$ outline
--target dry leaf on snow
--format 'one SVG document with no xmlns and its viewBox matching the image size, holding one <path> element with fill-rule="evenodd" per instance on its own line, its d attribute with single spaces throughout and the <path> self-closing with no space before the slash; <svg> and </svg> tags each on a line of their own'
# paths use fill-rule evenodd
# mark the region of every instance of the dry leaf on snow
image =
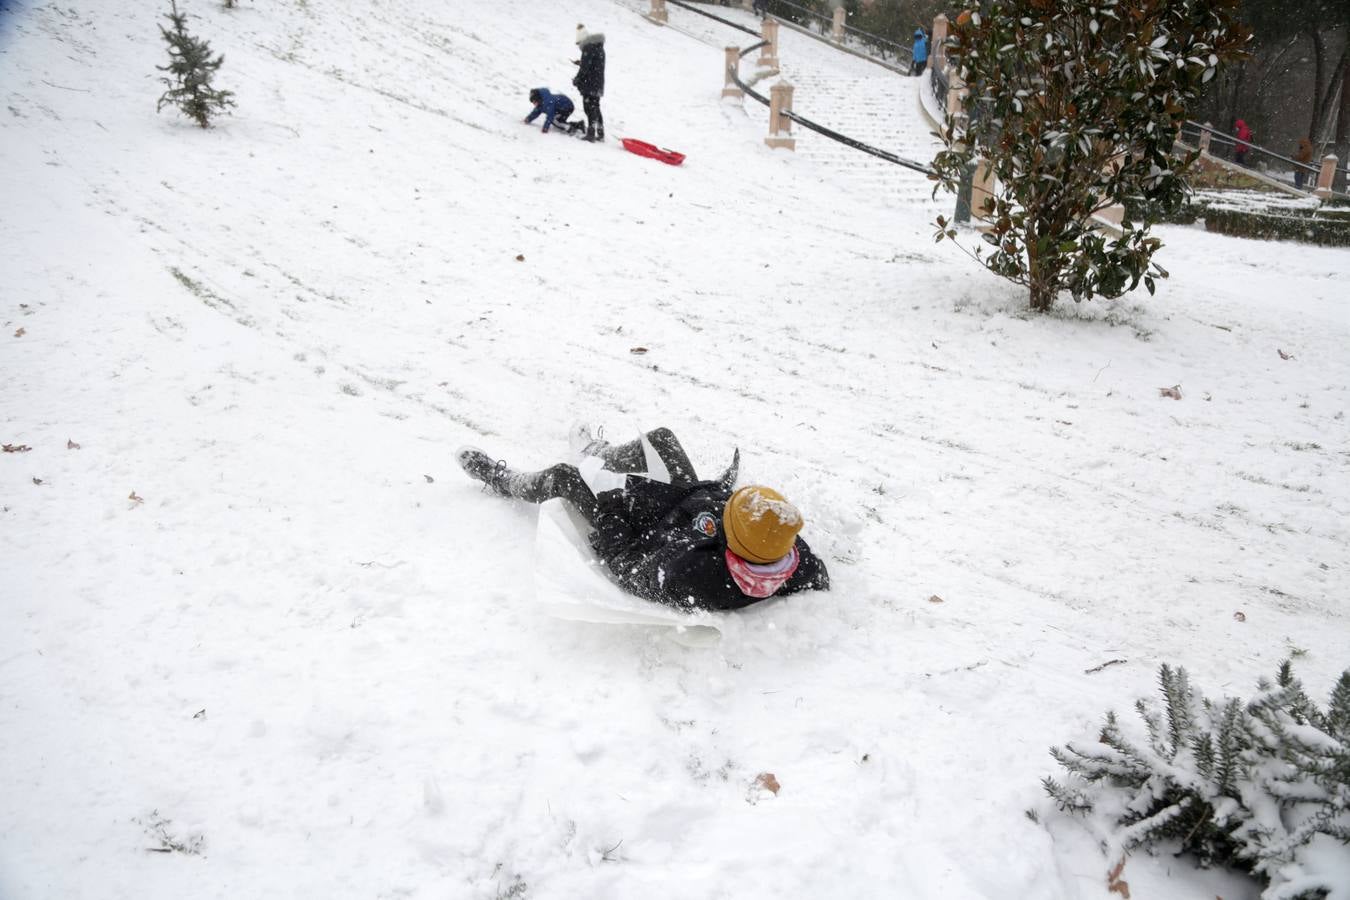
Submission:
<svg viewBox="0 0 1350 900">
<path fill-rule="evenodd" d="M 22 453 L 31 451 L 31 447 L 25 444 L 20 444 L 16 445 L 12 444 L 3 444 L 0 448 L 4 453 Z"/>
<path fill-rule="evenodd" d="M 1295 358 L 1290 354 L 1288 354 L 1281 349 L 1276 348 L 1281 359 L 1285 360 L 1289 360 Z"/>
<path fill-rule="evenodd" d="M 630 348 L 630 353 L 638 355 L 645 354 L 649 351 L 645 346 L 638 346 Z"/>
<path fill-rule="evenodd" d="M 1120 861 L 1108 874 L 1108 892 L 1118 894 L 1125 900 L 1129 900 L 1131 895 L 1128 883 L 1122 880 L 1120 876 L 1123 871 L 1125 864 L 1125 859 L 1123 857 Z"/>
<path fill-rule="evenodd" d="M 14 337 L 23 337 L 26 333 L 26 329 L 22 327 L 19 327 L 14 334 Z"/>
<path fill-rule="evenodd" d="M 939 604 L 944 602 L 943 598 L 935 594 L 928 597 L 928 602 L 932 603 Z"/>
<path fill-rule="evenodd" d="M 1245 622 L 1246 618 L 1245 614 L 1241 611 L 1236 611 L 1233 616 L 1234 619 L 1239 622 Z"/>
<path fill-rule="evenodd" d="M 1180 390 L 1180 384 L 1169 387 L 1159 388 L 1160 396 L 1165 397 L 1169 397 L 1176 400 L 1183 399 Z"/>
<path fill-rule="evenodd" d="M 756 777 L 754 784 L 756 788 L 767 790 L 777 796 L 781 786 L 773 773 L 762 773 Z"/>
<path fill-rule="evenodd" d="M 134 505 L 139 504 L 143 502 L 143 498 L 137 495 L 134 489 L 129 494 L 128 498 Z"/>
<path fill-rule="evenodd" d="M 515 258 L 517 262 L 522 262 L 525 260 L 525 256 L 522 254 L 518 254 Z"/>
<path fill-rule="evenodd" d="M 68 439 L 67 444 L 67 450 L 76 450 L 81 449 L 81 445 L 77 443 L 70 439 Z"/>
</svg>

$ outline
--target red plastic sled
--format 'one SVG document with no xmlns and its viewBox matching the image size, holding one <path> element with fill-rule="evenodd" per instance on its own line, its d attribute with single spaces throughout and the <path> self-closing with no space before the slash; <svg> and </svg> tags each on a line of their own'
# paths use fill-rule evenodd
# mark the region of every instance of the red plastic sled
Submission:
<svg viewBox="0 0 1350 900">
<path fill-rule="evenodd" d="M 686 155 L 676 151 L 660 148 L 650 143 L 635 139 L 623 138 L 622 143 L 625 149 L 637 155 L 658 160 L 666 164 L 678 166 L 684 161 Z"/>
</svg>

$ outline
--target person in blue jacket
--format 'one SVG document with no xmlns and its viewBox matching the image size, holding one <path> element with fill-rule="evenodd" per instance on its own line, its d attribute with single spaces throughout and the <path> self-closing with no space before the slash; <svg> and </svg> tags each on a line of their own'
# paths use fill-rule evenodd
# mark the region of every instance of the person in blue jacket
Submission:
<svg viewBox="0 0 1350 900">
<path fill-rule="evenodd" d="M 912 73 L 915 77 L 923 74 L 928 60 L 929 50 L 927 36 L 923 29 L 919 28 L 914 31 L 914 41 L 912 51 L 913 64 Z"/>
<path fill-rule="evenodd" d="M 524 120 L 527 124 L 531 123 L 542 114 L 545 118 L 541 132 L 548 133 L 555 122 L 566 127 L 569 133 L 579 130 L 583 127 L 581 122 L 569 122 L 568 120 L 575 108 L 573 101 L 565 95 L 552 93 L 546 88 L 541 87 L 533 89 L 529 92 L 529 99 L 534 108 Z"/>
</svg>

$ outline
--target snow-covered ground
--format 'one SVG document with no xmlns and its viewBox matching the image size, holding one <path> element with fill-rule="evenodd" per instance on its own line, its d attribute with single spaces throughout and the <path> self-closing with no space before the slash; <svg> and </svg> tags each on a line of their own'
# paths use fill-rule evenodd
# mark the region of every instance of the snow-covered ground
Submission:
<svg viewBox="0 0 1350 900">
<path fill-rule="evenodd" d="M 1322 698 L 1347 660 L 1348 252 L 1164 229 L 1160 294 L 1027 317 L 1022 295 L 931 238 L 931 202 L 841 176 L 805 134 L 796 155 L 764 148 L 765 110 L 719 100 L 721 45 L 646 23 L 628 2 L 478 4 L 333 0 L 182 4 L 225 61 L 218 83 L 237 92 L 238 112 L 207 133 L 155 106 L 163 51 L 152 6 L 128 0 L 73 5 L 12 0 L 0 6 L 0 443 L 32 448 L 0 457 L 0 897 L 514 897 L 1106 898 L 1105 860 L 1073 823 L 1032 824 L 1051 743 L 1092 736 L 1102 713 L 1150 690 L 1159 662 L 1183 663 L 1211 693 L 1245 694 L 1297 647 L 1302 678 Z M 488 497 L 453 466 L 452 448 L 471 442 L 524 467 L 555 462 L 576 418 L 603 424 L 611 438 L 669 424 L 708 473 L 741 447 L 744 479 L 777 485 L 808 514 L 805 536 L 830 564 L 835 589 L 727 615 L 721 644 L 694 650 L 644 628 L 577 624 L 537 614 L 533 594 L 534 509 Z M 607 130 L 687 152 L 679 169 L 521 125 L 530 86 L 568 87 L 576 22 L 608 34 Z M 1139 896 L 1252 898 L 1255 890 L 1168 858 L 1137 857 L 1124 872 Z M 785 36 L 784 61 L 803 81 L 860 78 L 858 61 Z M 799 94 L 797 108 L 827 124 L 867 119 L 840 89 L 836 120 Z M 897 135 L 926 135 L 916 104 L 896 103 Z M 777 796 L 752 788 L 761 772 L 777 776 Z"/>
</svg>

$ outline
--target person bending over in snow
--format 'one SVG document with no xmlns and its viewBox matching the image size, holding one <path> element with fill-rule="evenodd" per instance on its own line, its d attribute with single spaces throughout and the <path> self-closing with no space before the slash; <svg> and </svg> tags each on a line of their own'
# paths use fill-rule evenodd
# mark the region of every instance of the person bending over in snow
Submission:
<svg viewBox="0 0 1350 900">
<path fill-rule="evenodd" d="M 534 108 L 530 114 L 525 117 L 524 122 L 530 124 L 541 114 L 546 117 L 541 132 L 548 133 L 555 122 L 567 127 L 568 133 L 578 131 L 583 127 L 581 122 L 569 122 L 568 119 L 575 109 L 573 101 L 565 95 L 552 93 L 546 88 L 541 87 L 533 89 L 529 92 L 529 99 Z"/>
<path fill-rule="evenodd" d="M 455 456 L 466 473 L 499 495 L 537 503 L 560 497 L 573 506 L 591 525 L 590 543 L 619 584 L 631 594 L 675 607 L 726 610 L 744 607 L 769 597 L 830 588 L 825 565 L 798 535 L 804 524 L 800 512 L 774 489 L 756 485 L 733 490 L 739 467 L 739 450 L 727 472 L 714 481 L 700 480 L 676 436 L 667 427 L 654 430 L 636 440 L 616 446 L 591 438 L 589 428 L 580 425 L 572 434 L 572 450 L 580 455 L 580 465 L 561 463 L 534 473 L 520 473 L 473 447 L 461 448 Z M 663 468 L 670 481 L 658 480 Z"/>
<path fill-rule="evenodd" d="M 584 113 L 587 119 L 587 132 L 584 139 L 588 141 L 605 141 L 603 117 L 601 113 L 600 101 L 604 91 L 605 63 L 604 34 L 589 34 L 583 25 L 578 24 L 576 34 L 576 42 L 581 52 L 580 59 L 574 62 L 579 68 L 572 82 L 582 96 Z"/>
</svg>

